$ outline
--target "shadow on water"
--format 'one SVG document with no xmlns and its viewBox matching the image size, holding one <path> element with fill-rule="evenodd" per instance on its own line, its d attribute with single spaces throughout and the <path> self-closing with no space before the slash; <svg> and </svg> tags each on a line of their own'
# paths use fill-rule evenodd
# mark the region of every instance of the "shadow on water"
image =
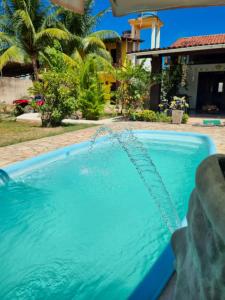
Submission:
<svg viewBox="0 0 225 300">
<path fill-rule="evenodd" d="M 155 263 L 150 269 L 143 279 L 136 288 L 130 296 L 128 300 L 156 300 L 160 295 L 166 285 L 174 273 L 174 265 L 175 257 L 170 243 L 164 250 Z"/>
<path fill-rule="evenodd" d="M 7 184 L 12 180 L 9 176 L 4 170 L 0 169 L 0 184 L 3 183 L 3 184 Z"/>
</svg>

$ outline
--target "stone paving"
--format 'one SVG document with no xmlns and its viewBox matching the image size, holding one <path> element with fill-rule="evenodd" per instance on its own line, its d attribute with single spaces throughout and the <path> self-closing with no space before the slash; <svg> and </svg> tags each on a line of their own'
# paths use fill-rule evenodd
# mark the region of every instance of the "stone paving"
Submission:
<svg viewBox="0 0 225 300">
<path fill-rule="evenodd" d="M 13 145 L 0 148 L 0 167 L 6 166 L 15 162 L 21 161 L 38 155 L 44 153 L 66 146 L 84 141 L 90 139 L 92 135 L 96 132 L 97 127 L 90 128 L 81 130 L 67 133 L 55 136 L 43 138 L 37 140 L 25 142 L 18 144 Z M 217 147 L 219 153 L 225 153 L 225 127 L 203 127 L 193 126 L 190 120 L 190 124 L 176 125 L 172 124 L 158 123 L 136 122 L 116 122 L 109 125 L 109 127 L 115 130 L 122 130 L 127 128 L 143 130 L 165 130 L 185 132 L 191 132 L 207 134 L 213 139 Z"/>
</svg>

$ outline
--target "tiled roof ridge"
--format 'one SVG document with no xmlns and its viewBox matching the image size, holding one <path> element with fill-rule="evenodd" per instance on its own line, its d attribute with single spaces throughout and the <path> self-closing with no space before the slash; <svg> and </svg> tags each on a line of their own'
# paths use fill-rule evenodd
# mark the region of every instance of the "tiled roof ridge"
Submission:
<svg viewBox="0 0 225 300">
<path fill-rule="evenodd" d="M 207 37 L 212 36 L 225 35 L 225 33 L 217 33 L 215 34 L 209 34 L 197 35 L 182 37 L 177 39 L 177 40 L 182 39 L 186 39 L 198 37 Z"/>
<path fill-rule="evenodd" d="M 213 34 L 194 36 L 186 37 L 182 37 L 176 40 L 170 47 L 177 47 L 181 46 L 185 47 L 190 46 L 205 45 L 203 44 L 207 45 L 212 44 L 210 45 L 217 44 L 225 44 L 225 33 L 220 33 L 218 34 Z"/>
</svg>

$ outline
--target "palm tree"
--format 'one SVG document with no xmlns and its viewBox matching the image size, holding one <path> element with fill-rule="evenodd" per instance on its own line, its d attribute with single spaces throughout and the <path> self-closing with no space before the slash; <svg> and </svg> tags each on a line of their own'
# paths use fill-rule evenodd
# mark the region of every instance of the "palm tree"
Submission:
<svg viewBox="0 0 225 300">
<path fill-rule="evenodd" d="M 72 35 L 67 31 L 57 27 L 52 27 L 52 20 L 55 20 L 54 16 L 55 10 L 51 7 L 53 6 L 47 7 L 42 0 L 2 0 L 2 9 L 0 19 L 0 72 L 9 61 L 24 62 L 31 62 L 33 67 L 34 77 L 36 81 L 38 78 L 38 59 L 40 55 L 44 50 L 46 46 L 54 42 L 54 40 L 61 40 L 68 41 L 72 39 Z"/>
<path fill-rule="evenodd" d="M 84 14 L 81 15 L 65 9 L 60 6 L 57 13 L 57 22 L 59 22 L 55 25 L 68 31 L 73 37 L 69 44 L 65 45 L 67 46 L 63 49 L 66 54 L 73 56 L 76 54 L 77 50 L 82 58 L 89 54 L 96 54 L 110 61 L 111 61 L 111 57 L 106 48 L 104 41 L 115 38 L 120 40 L 120 36 L 114 31 L 108 30 L 94 31 L 97 24 L 100 20 L 103 15 L 108 11 L 108 9 L 102 10 L 98 14 L 94 15 L 92 11 L 92 7 L 94 3 L 94 0 L 85 0 Z"/>
<path fill-rule="evenodd" d="M 68 30 L 70 32 L 77 36 L 84 37 L 88 36 L 89 34 L 93 32 L 96 26 L 100 20 L 103 15 L 108 12 L 109 8 L 100 11 L 99 13 L 95 14 L 94 14 L 92 9 L 94 4 L 94 0 L 86 0 L 85 3 L 84 9 L 84 13 L 82 14 L 77 14 L 69 10 L 59 7 L 58 12 L 58 16 L 59 20 L 63 23 Z"/>
</svg>

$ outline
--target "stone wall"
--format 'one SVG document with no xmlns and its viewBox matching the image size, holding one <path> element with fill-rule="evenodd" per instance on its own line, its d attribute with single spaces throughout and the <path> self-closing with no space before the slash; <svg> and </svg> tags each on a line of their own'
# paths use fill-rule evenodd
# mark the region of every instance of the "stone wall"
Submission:
<svg viewBox="0 0 225 300">
<path fill-rule="evenodd" d="M 0 77 L 0 102 L 5 102 L 8 104 L 12 104 L 13 100 L 23 97 L 26 95 L 28 95 L 28 91 L 27 93 L 28 88 L 32 86 L 32 82 L 30 79 L 7 77 Z"/>
<path fill-rule="evenodd" d="M 214 155 L 205 160 L 200 166 L 197 172 L 196 179 L 196 187 L 191 196 L 187 218 L 188 223 L 188 227 L 179 230 L 172 236 L 172 242 L 176 258 L 176 262 L 177 278 L 175 294 L 175 300 L 220 300 L 225 299 L 225 176 L 225 155 Z"/>
</svg>

